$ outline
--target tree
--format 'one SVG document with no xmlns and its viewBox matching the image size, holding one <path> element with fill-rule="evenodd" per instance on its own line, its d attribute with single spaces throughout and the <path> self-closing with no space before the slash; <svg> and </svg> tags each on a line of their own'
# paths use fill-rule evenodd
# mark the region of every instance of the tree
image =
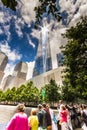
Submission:
<svg viewBox="0 0 87 130">
<path fill-rule="evenodd" d="M 3 92 L 0 88 L 0 101 L 3 101 Z"/>
<path fill-rule="evenodd" d="M 35 25 L 36 29 L 39 23 L 40 25 L 40 21 L 41 22 L 43 17 L 45 16 L 46 17 L 50 17 L 57 20 L 59 22 L 61 20 L 61 16 L 59 11 L 58 8 L 57 1 L 55 0 L 39 0 L 39 5 L 38 6 L 34 8 L 34 10 L 36 14 L 36 20 Z M 13 9 L 11 10 L 16 11 L 17 4 L 18 4 L 17 0 L 1 0 L 4 6 L 6 6 L 8 8 Z"/>
<path fill-rule="evenodd" d="M 8 9 L 8 7 L 13 10 L 16 11 L 17 1 L 15 0 L 1 0 L 4 6 L 5 5 Z"/>
<path fill-rule="evenodd" d="M 10 94 L 11 92 L 12 97 L 10 101 L 16 101 L 16 96 L 17 98 L 16 92 L 17 88 L 16 87 L 12 87 L 10 90 Z"/>
<path fill-rule="evenodd" d="M 46 92 L 45 97 L 45 101 L 52 102 L 53 102 L 53 103 L 58 101 L 61 97 L 59 92 L 60 88 L 56 83 L 55 80 L 51 79 L 49 84 L 46 84 L 44 88 L 45 90 L 45 94 Z"/>
<path fill-rule="evenodd" d="M 17 88 L 16 92 L 16 96 L 15 99 L 16 97 L 15 101 L 21 102 L 22 100 L 22 93 L 26 86 L 23 84 L 21 86 Z"/>
<path fill-rule="evenodd" d="M 51 17 L 52 19 L 52 17 L 58 21 L 62 20 L 61 19 L 61 16 L 59 11 L 58 8 L 56 0 L 39 0 L 39 6 L 38 7 L 34 7 L 36 8 L 34 9 L 36 13 L 36 24 L 39 24 L 45 15 L 45 17 Z"/>
<path fill-rule="evenodd" d="M 27 83 L 26 87 L 24 88 L 21 94 L 23 96 L 21 98 L 25 97 L 24 101 L 29 102 L 37 102 L 38 101 L 39 93 L 38 89 L 35 87 L 32 81 L 28 82 L 30 83 Z"/>
<path fill-rule="evenodd" d="M 64 35 L 68 40 L 67 44 L 65 45 L 67 46 L 62 47 L 62 51 L 65 58 L 64 63 L 65 67 L 66 65 L 65 74 L 66 72 L 64 82 L 64 84 L 66 88 L 68 84 L 67 92 L 68 92 L 67 94 L 71 93 L 75 95 L 74 96 L 85 99 L 87 99 L 87 15 L 86 17 L 82 18 L 84 17 L 81 18 L 80 22 L 77 23 L 76 26 L 74 26 L 67 30 L 65 34 Z M 65 90 L 64 87 L 63 85 L 63 90 Z M 69 82 L 66 82 L 67 81 Z"/>
<path fill-rule="evenodd" d="M 9 88 L 4 92 L 5 101 L 12 101 L 13 94 Z"/>
</svg>

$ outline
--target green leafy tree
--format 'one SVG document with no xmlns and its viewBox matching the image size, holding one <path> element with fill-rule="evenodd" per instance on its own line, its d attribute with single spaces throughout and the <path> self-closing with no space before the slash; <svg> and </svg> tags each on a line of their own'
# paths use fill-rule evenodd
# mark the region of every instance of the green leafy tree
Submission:
<svg viewBox="0 0 87 130">
<path fill-rule="evenodd" d="M 18 88 L 17 87 L 16 96 L 16 101 L 21 102 L 22 100 L 22 95 L 21 94 L 23 90 L 24 90 L 26 86 L 23 84 Z"/>
<path fill-rule="evenodd" d="M 79 97 L 80 98 L 87 99 L 87 15 L 86 17 L 82 18 L 84 17 L 81 18 L 80 22 L 77 23 L 76 26 L 74 26 L 67 30 L 65 35 L 64 35 L 68 40 L 68 41 L 65 47 L 62 47 L 63 51 L 62 49 L 63 54 L 65 57 L 64 64 L 66 67 L 65 71 L 65 75 L 63 90 L 63 94 L 65 90 L 66 89 L 67 93 L 66 93 L 68 97 L 66 98 L 69 99 L 70 97 L 70 93 L 72 96 L 72 98 L 74 94 L 75 98 Z M 66 88 L 64 88 L 65 85 Z M 73 97 L 72 100 L 74 99 Z"/>
<path fill-rule="evenodd" d="M 49 17 L 50 15 L 52 19 L 52 17 L 55 19 L 59 21 L 61 20 L 61 16 L 57 6 L 57 4 L 56 0 L 39 0 L 39 6 L 38 7 L 34 7 L 36 8 L 34 9 L 36 13 L 36 23 L 40 23 L 41 19 L 42 21 L 43 16 Z"/>
<path fill-rule="evenodd" d="M 12 101 L 13 94 L 9 88 L 4 92 L 5 101 Z"/>
<path fill-rule="evenodd" d="M 22 92 L 22 95 L 21 100 L 24 96 L 26 98 L 24 100 L 27 102 L 34 102 L 38 101 L 39 91 L 34 85 L 32 81 L 28 82 L 30 83 L 27 83 L 26 87 L 24 88 Z"/>
<path fill-rule="evenodd" d="M 3 92 L 4 91 L 0 90 L 0 101 L 4 100 L 3 99 Z"/>
<path fill-rule="evenodd" d="M 16 97 L 17 97 L 16 93 L 17 89 L 18 88 L 15 87 L 11 88 L 10 93 L 12 94 L 12 98 L 11 101 L 16 101 Z"/>
<path fill-rule="evenodd" d="M 53 103 L 58 101 L 61 97 L 60 92 L 59 94 L 60 88 L 56 83 L 55 80 L 51 79 L 49 84 L 45 85 L 45 87 L 44 88 L 46 93 L 45 97 L 45 101 L 52 102 Z"/>
<path fill-rule="evenodd" d="M 4 5 L 8 8 L 8 7 L 13 10 L 16 11 L 17 1 L 15 0 L 1 0 Z"/>
</svg>

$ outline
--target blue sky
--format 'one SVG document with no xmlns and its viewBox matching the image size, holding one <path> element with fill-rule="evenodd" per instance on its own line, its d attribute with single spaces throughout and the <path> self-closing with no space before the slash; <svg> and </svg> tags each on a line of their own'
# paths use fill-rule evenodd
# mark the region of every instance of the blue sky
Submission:
<svg viewBox="0 0 87 130">
<path fill-rule="evenodd" d="M 20 60 L 24 62 L 29 62 L 34 60 L 35 58 L 38 42 L 38 39 L 34 37 L 31 35 L 32 31 L 33 27 L 34 29 L 34 24 L 32 21 L 29 26 L 26 23 L 21 17 L 20 19 L 17 13 L 10 10 L 11 9 L 6 9 L 5 7 L 1 6 L 0 9 L 2 12 L 4 18 L 3 19 L 1 23 L 0 24 L 2 32 L 0 36 L 0 42 L 1 48 L 6 46 L 8 46 L 8 48 L 9 48 L 11 52 L 15 52 L 16 55 L 17 53 L 20 57 L 19 59 L 19 57 L 15 60 L 14 58 L 14 62 L 18 62 Z M 9 56 L 9 60 L 13 60 L 10 58 Z M 3 51 L 2 48 L 1 51 Z"/>
<path fill-rule="evenodd" d="M 32 66 L 33 63 L 35 59 L 38 43 L 38 38 L 37 36 L 33 36 L 32 31 L 33 33 L 34 25 L 34 21 L 35 17 L 34 12 L 33 10 L 36 4 L 35 4 L 36 2 L 31 6 L 28 1 L 26 4 L 22 2 L 22 3 L 19 2 L 17 7 L 17 11 L 15 12 L 8 8 L 4 7 L 0 0 L 0 51 L 4 52 L 8 57 L 8 63 L 5 72 L 8 73 L 8 72 L 12 73 L 13 70 L 15 65 L 19 62 L 21 61 L 26 62 Z M 29 9 L 32 9 L 31 12 Z M 30 8 L 29 7 L 30 5 Z"/>
<path fill-rule="evenodd" d="M 17 11 L 15 12 L 11 10 L 8 7 L 8 9 L 2 5 L 1 0 L 0 1 L 0 51 L 4 52 L 8 57 L 9 61 L 8 63 L 5 71 L 6 75 L 10 73 L 8 72 L 12 73 L 14 67 L 16 63 L 17 63 L 20 61 L 27 62 L 30 69 L 29 68 L 29 73 L 31 73 L 30 71 L 34 65 L 37 48 L 39 42 L 40 36 L 40 30 L 35 30 L 34 28 L 35 16 L 34 7 L 38 5 L 38 0 L 33 0 L 33 3 L 32 0 L 18 0 L 18 2 Z M 73 25 L 79 20 L 80 16 L 85 15 L 87 15 L 87 0 L 59 0 L 60 7 L 60 11 L 63 17 L 63 20 L 59 23 L 55 21 L 51 21 L 51 23 L 54 22 L 54 31 L 53 29 L 50 33 L 50 43 L 53 50 L 52 50 L 54 54 L 59 50 L 59 46 L 63 44 L 66 41 L 62 40 L 61 33 L 64 33 L 65 29 L 66 29 Z M 54 56 L 52 56 L 54 61 L 54 65 L 55 64 L 55 60 Z M 55 66 L 54 68 L 56 68 Z"/>
</svg>

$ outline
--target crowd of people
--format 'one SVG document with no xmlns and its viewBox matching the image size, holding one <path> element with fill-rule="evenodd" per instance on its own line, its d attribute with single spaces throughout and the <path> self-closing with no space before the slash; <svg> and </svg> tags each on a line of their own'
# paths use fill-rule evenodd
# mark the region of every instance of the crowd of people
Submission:
<svg viewBox="0 0 87 130">
<path fill-rule="evenodd" d="M 68 105 L 63 104 L 62 100 L 60 100 L 57 107 L 56 114 L 53 109 L 51 109 L 49 104 L 43 103 L 44 104 L 39 104 L 37 108 L 32 108 L 29 116 L 29 118 L 25 112 L 25 108 L 24 104 L 21 104 L 17 105 L 16 113 L 14 115 L 9 122 L 6 127 L 6 130 L 75 130 L 75 128 L 83 128 L 83 130 L 87 130 L 87 106 L 85 105 L 81 105 L 77 106 L 72 104 L 72 103 Z"/>
</svg>

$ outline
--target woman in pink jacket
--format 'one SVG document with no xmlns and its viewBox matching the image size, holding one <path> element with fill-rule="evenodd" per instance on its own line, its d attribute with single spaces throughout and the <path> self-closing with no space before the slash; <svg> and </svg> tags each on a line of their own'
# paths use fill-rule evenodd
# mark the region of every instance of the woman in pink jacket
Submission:
<svg viewBox="0 0 87 130">
<path fill-rule="evenodd" d="M 61 127 L 62 130 L 69 130 L 68 126 L 67 117 L 68 116 L 66 108 L 64 105 L 61 105 L 60 107 L 60 111 L 59 115 Z"/>
<path fill-rule="evenodd" d="M 24 104 L 19 104 L 17 107 L 17 113 L 13 116 L 9 122 L 6 127 L 6 130 L 30 130 L 30 127 L 28 123 L 28 118 L 26 114 L 24 112 L 25 107 Z"/>
</svg>

